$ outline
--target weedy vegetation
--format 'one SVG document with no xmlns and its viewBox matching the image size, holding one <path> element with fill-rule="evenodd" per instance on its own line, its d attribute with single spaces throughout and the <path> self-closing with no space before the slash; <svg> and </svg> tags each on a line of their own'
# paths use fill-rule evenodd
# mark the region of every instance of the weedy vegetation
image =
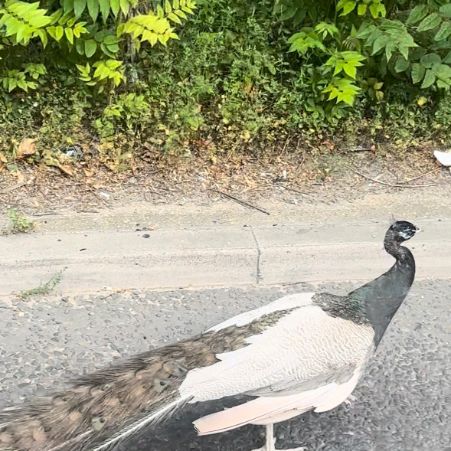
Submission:
<svg viewBox="0 0 451 451">
<path fill-rule="evenodd" d="M 427 140 L 448 141 L 451 116 L 451 4 L 446 0 L 263 0 L 259 1 L 219 0 L 44 0 L 37 1 L 7 0 L 0 3 L 0 168 L 13 168 L 18 159 L 60 167 L 67 163 L 67 149 L 76 144 L 89 150 L 95 142 L 97 156 L 114 170 L 124 167 L 129 159 L 149 148 L 156 151 L 187 154 L 194 149 L 210 153 L 266 149 L 280 146 L 287 138 L 298 137 L 307 145 L 319 145 L 326 137 L 344 143 L 363 137 L 378 143 L 389 142 L 399 146 L 414 145 Z M 20 143 L 31 138 L 36 141 L 36 151 L 31 154 L 16 153 Z"/>
<path fill-rule="evenodd" d="M 37 287 L 30 289 L 21 291 L 17 296 L 22 300 L 27 300 L 33 297 L 49 295 L 61 282 L 62 280 L 64 269 L 55 274 L 46 282 L 41 284 Z"/>
<path fill-rule="evenodd" d="M 29 233 L 29 232 L 33 231 L 35 227 L 35 223 L 27 218 L 24 214 L 20 212 L 16 209 L 12 208 L 12 209 L 7 210 L 7 215 L 9 222 L 9 227 L 5 234 Z"/>
</svg>

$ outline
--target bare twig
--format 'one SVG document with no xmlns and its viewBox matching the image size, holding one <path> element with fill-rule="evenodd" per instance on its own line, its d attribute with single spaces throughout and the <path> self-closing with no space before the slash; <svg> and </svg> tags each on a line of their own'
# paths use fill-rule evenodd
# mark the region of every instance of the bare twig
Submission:
<svg viewBox="0 0 451 451">
<path fill-rule="evenodd" d="M 5 189 L 1 191 L 0 190 L 0 194 L 6 194 L 22 187 L 26 185 L 27 184 L 26 182 L 22 182 L 22 183 L 17 184 L 11 187 Z"/>
<path fill-rule="evenodd" d="M 437 171 L 436 170 L 435 168 L 434 170 L 432 170 L 414 177 L 404 181 L 401 183 L 405 183 L 406 184 L 424 177 Z"/>
<path fill-rule="evenodd" d="M 362 146 L 360 147 L 356 147 L 352 149 L 350 149 L 350 151 L 355 153 L 359 152 L 372 151 L 374 150 L 374 148 L 370 146 L 371 147 L 366 147 Z"/>
<path fill-rule="evenodd" d="M 436 186 L 436 184 L 429 184 L 413 185 L 405 184 L 408 182 L 402 183 L 398 183 L 394 184 L 378 180 L 361 173 L 357 170 L 353 170 L 353 172 L 362 177 L 373 182 L 383 185 L 391 187 L 400 188 L 418 188 Z"/>
<path fill-rule="evenodd" d="M 291 139 L 289 136 L 285 141 L 284 145 L 282 149 L 281 154 L 285 154 L 286 149 Z"/>
<path fill-rule="evenodd" d="M 267 211 L 259 207 L 242 200 L 234 196 L 219 190 L 215 189 L 210 190 L 219 194 L 223 195 L 223 196 L 235 201 L 240 204 L 249 208 L 255 209 L 256 210 L 267 215 L 271 214 Z"/>
<path fill-rule="evenodd" d="M 34 217 L 38 217 L 49 216 L 58 215 L 59 213 L 55 211 L 49 211 L 51 212 L 34 213 L 30 216 Z"/>
<path fill-rule="evenodd" d="M 308 195 L 308 193 L 304 192 L 301 191 L 291 187 L 283 186 L 285 185 L 279 185 L 281 186 L 286 190 L 287 190 L 300 194 L 304 195 Z"/>
</svg>

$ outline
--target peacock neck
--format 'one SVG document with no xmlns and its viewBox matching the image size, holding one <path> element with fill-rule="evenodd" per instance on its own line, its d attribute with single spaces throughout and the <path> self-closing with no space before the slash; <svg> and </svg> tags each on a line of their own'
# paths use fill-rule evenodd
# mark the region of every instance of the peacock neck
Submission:
<svg viewBox="0 0 451 451">
<path fill-rule="evenodd" d="M 402 303 L 407 295 L 413 282 L 415 275 L 415 261 L 411 251 L 407 248 L 400 245 L 400 243 L 386 236 L 384 243 L 386 251 L 396 259 L 395 264 L 385 273 L 376 279 L 351 292 L 348 296 L 353 301 L 358 301 L 365 313 L 375 332 L 375 343 L 378 345 L 385 331 L 399 307 Z"/>
</svg>

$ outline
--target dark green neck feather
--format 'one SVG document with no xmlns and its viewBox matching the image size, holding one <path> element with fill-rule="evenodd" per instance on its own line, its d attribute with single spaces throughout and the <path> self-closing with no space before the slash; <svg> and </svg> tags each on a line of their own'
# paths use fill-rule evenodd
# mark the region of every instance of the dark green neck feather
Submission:
<svg viewBox="0 0 451 451">
<path fill-rule="evenodd" d="M 354 303 L 355 301 L 359 302 L 365 315 L 375 330 L 375 342 L 377 346 L 383 335 L 391 320 L 407 295 L 413 282 L 415 275 L 415 260 L 410 250 L 403 246 L 387 232 L 384 243 L 386 251 L 391 255 L 396 258 L 396 263 L 385 273 L 376 279 L 351 292 L 347 297 Z"/>
</svg>

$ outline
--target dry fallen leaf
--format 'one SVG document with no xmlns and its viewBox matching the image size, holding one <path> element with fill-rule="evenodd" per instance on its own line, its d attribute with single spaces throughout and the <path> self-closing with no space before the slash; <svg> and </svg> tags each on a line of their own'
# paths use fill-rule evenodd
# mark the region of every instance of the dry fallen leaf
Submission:
<svg viewBox="0 0 451 451">
<path fill-rule="evenodd" d="M 65 174 L 69 176 L 73 176 L 74 174 L 73 167 L 67 164 L 63 164 L 59 163 L 60 164 L 56 164 L 56 168 L 57 167 Z"/>
<path fill-rule="evenodd" d="M 28 138 L 24 138 L 20 143 L 17 149 L 16 154 L 16 159 L 20 160 L 21 159 L 34 155 L 36 152 L 36 139 Z"/>
</svg>

